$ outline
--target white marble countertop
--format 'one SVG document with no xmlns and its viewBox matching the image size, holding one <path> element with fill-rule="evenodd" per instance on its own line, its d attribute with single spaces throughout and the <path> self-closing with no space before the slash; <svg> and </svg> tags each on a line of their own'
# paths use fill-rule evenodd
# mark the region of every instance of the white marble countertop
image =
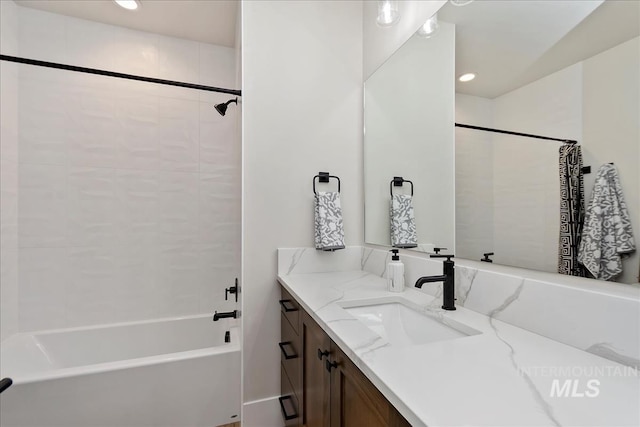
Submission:
<svg viewBox="0 0 640 427">
<path fill-rule="evenodd" d="M 387 293 L 385 280 L 364 270 L 329 273 L 288 274 L 278 276 L 280 282 L 410 423 L 415 426 L 640 426 L 640 378 L 637 370 L 535 334 L 493 318 L 518 298 L 516 293 L 486 316 L 461 307 L 454 311 L 445 311 L 440 308 L 442 301 L 414 288 L 408 288 L 402 293 Z M 398 297 L 445 321 L 451 319 L 481 332 L 471 336 L 410 346 L 393 346 L 344 310 L 340 305 L 352 301 L 379 299 L 380 303 L 398 301 Z M 571 390 L 552 396 L 552 387 L 563 386 L 568 379 Z M 542 307 L 539 315 L 545 316 Z"/>
</svg>

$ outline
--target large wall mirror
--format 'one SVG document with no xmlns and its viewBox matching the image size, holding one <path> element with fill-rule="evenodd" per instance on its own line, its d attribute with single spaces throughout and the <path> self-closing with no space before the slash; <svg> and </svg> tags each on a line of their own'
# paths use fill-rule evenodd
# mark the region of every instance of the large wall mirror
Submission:
<svg viewBox="0 0 640 427">
<path fill-rule="evenodd" d="M 451 248 L 458 257 L 479 260 L 488 252 L 495 263 L 551 272 L 558 272 L 560 231 L 567 224 L 560 219 L 563 199 L 560 182 L 560 150 L 565 143 L 555 140 L 575 140 L 581 151 L 584 170 L 584 208 L 589 211 L 595 180 L 601 168 L 613 162 L 624 195 L 636 244 L 640 239 L 640 2 L 621 0 L 593 1 L 474 1 L 462 7 L 447 3 L 438 11 L 440 30 L 429 39 L 411 38 L 365 82 L 365 242 L 392 246 L 389 182 L 397 175 L 414 182 L 414 195 L 412 199 L 418 250 L 430 252 L 434 246 Z M 624 283 L 638 283 L 640 257 L 637 250 L 622 258 L 622 273 L 610 279 Z M 542 139 L 454 126 L 454 123 L 552 138 Z M 464 73 L 476 73 L 475 79 L 463 83 L 456 79 Z M 410 194 L 410 187 L 397 187 L 397 193 Z"/>
</svg>

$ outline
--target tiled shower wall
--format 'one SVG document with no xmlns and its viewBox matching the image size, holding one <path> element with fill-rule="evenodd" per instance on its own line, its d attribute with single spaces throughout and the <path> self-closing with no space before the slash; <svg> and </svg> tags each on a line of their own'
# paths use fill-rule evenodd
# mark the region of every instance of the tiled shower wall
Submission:
<svg viewBox="0 0 640 427">
<path fill-rule="evenodd" d="M 240 141 L 236 126 L 237 107 L 233 104 L 224 118 L 212 106 L 231 97 L 226 95 L 23 65 L 19 71 L 19 322 L 20 331 L 35 330 L 204 313 L 234 308 L 224 301 L 224 291 L 240 273 Z M 19 7 L 20 19 L 19 32 L 20 56 L 153 77 L 230 88 L 235 86 L 235 49 L 146 33 Z"/>
<path fill-rule="evenodd" d="M 0 66 L 0 341 L 12 334 L 16 333 L 18 329 L 18 201 L 17 194 L 18 182 L 18 65 L 1 61 Z M 16 55 L 18 51 L 18 7 L 11 1 L 0 1 L 0 53 L 8 55 Z"/>
</svg>

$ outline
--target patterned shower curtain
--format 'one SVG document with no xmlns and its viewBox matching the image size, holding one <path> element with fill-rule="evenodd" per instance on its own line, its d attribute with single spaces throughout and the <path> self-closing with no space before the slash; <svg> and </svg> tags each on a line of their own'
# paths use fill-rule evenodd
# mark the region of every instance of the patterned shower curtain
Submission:
<svg viewBox="0 0 640 427">
<path fill-rule="evenodd" d="M 584 219 L 584 182 L 582 168 L 583 163 L 581 149 L 577 144 L 565 144 L 560 147 L 559 154 L 560 200 L 560 227 L 558 261 L 558 272 L 562 274 L 585 277 L 585 269 L 577 260 L 578 250 Z"/>
</svg>

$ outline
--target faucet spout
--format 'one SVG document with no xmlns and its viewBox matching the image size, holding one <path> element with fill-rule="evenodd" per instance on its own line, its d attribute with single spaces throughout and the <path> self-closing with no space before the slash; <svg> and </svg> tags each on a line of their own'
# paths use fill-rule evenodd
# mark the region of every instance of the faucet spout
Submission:
<svg viewBox="0 0 640 427">
<path fill-rule="evenodd" d="M 454 255 L 431 255 L 431 258 L 447 258 L 443 263 L 443 275 L 427 276 L 420 277 L 416 282 L 414 287 L 421 288 L 426 283 L 443 282 L 443 302 L 442 309 L 451 311 L 456 310 L 455 303 L 455 268 L 454 263 L 451 259 Z"/>
<path fill-rule="evenodd" d="M 420 289 L 425 283 L 444 282 L 447 278 L 447 276 L 443 275 L 437 275 L 433 276 L 423 276 L 416 280 L 415 287 Z"/>
</svg>

